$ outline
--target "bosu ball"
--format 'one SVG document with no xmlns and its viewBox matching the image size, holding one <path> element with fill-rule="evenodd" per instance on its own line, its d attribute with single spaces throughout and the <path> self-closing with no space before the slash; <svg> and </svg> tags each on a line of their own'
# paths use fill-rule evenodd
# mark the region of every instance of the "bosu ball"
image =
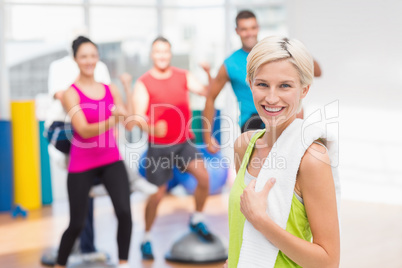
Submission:
<svg viewBox="0 0 402 268">
<path fill-rule="evenodd" d="M 53 267 L 56 263 L 57 256 L 58 252 L 57 249 L 53 249 L 53 248 L 45 251 L 41 258 L 41 264 L 45 266 Z"/>
<path fill-rule="evenodd" d="M 165 255 L 165 259 L 169 261 L 175 262 L 190 263 L 212 263 L 217 262 L 226 261 L 228 255 L 227 250 L 220 238 L 213 234 L 212 233 L 213 239 L 212 241 L 206 241 L 201 238 L 194 232 L 191 232 L 186 234 L 177 240 L 172 246 L 170 251 Z"/>
<path fill-rule="evenodd" d="M 68 265 L 67 268 L 117 268 L 117 266 L 112 264 L 108 264 L 99 262 L 98 263 L 94 262 L 83 262 L 83 263 Z"/>
<path fill-rule="evenodd" d="M 99 261 L 93 261 L 85 260 L 85 259 L 82 254 L 75 252 L 73 252 L 77 249 L 73 249 L 73 251 L 71 255 L 69 256 L 68 261 L 67 268 L 115 268 L 116 266 L 112 264 L 109 263 L 109 259 L 107 259 L 103 261 L 97 260 Z M 46 267 L 53 267 L 56 263 L 58 252 L 58 250 L 54 248 L 51 248 L 46 250 L 43 254 L 41 258 L 41 264 Z"/>
</svg>

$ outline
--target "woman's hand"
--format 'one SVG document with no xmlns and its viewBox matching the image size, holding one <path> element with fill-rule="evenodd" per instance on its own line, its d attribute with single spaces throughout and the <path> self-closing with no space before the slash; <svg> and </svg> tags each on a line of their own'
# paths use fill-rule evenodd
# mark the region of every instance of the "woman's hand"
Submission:
<svg viewBox="0 0 402 268">
<path fill-rule="evenodd" d="M 227 259 L 223 266 L 223 268 L 228 268 L 228 261 Z"/>
<path fill-rule="evenodd" d="M 116 122 L 120 122 L 124 121 L 127 116 L 127 112 L 125 108 L 120 105 L 116 106 L 117 105 L 113 105 L 111 108 L 112 116 L 115 117 Z"/>
<path fill-rule="evenodd" d="M 243 214 L 249 222 L 253 225 L 258 222 L 262 215 L 266 215 L 267 203 L 267 199 L 269 192 L 275 183 L 275 178 L 272 178 L 267 181 L 262 190 L 263 191 L 257 192 L 255 190 L 256 180 L 252 180 L 249 184 L 244 190 L 242 195 L 240 197 L 241 201 L 240 202 L 240 209 Z"/>
</svg>

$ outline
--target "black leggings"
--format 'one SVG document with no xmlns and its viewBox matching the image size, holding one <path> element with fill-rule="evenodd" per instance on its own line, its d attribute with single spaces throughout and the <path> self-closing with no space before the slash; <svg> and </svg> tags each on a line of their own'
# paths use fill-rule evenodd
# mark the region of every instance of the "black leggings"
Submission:
<svg viewBox="0 0 402 268">
<path fill-rule="evenodd" d="M 127 260 L 128 256 L 131 237 L 132 225 L 130 202 L 130 191 L 127 172 L 124 164 L 121 160 L 114 163 L 89 170 L 84 172 L 76 173 L 69 173 L 67 181 L 70 210 L 70 223 L 63 235 L 60 244 L 57 262 L 60 265 L 66 265 L 68 257 L 76 240 L 84 226 L 88 207 L 88 196 L 90 189 L 93 185 L 95 178 L 99 178 L 104 185 L 108 192 L 112 201 L 116 215 L 118 219 L 118 225 L 117 240 L 120 260 Z"/>
</svg>

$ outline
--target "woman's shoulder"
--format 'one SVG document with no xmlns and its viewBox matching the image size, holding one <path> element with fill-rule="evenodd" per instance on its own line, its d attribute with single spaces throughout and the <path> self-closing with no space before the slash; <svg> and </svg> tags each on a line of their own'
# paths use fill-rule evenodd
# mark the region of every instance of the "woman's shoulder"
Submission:
<svg viewBox="0 0 402 268">
<path fill-rule="evenodd" d="M 318 140 L 314 142 L 307 148 L 307 149 L 301 161 L 300 168 L 305 168 L 303 167 L 312 168 L 318 168 L 330 164 L 328 152 L 327 148 L 323 145 L 322 141 Z"/>
<path fill-rule="evenodd" d="M 242 161 L 248 146 L 253 134 L 253 131 L 249 131 L 241 134 L 236 140 L 234 144 L 234 158 L 236 170 L 237 171 L 239 170 Z"/>
<path fill-rule="evenodd" d="M 72 84 L 71 86 L 64 91 L 63 96 L 64 99 L 77 99 L 79 96 L 77 91 Z"/>
<path fill-rule="evenodd" d="M 105 86 L 109 88 L 110 91 L 113 95 L 119 92 L 118 87 L 114 84 L 108 84 L 110 85 L 104 84 Z"/>
<path fill-rule="evenodd" d="M 63 107 L 66 111 L 70 111 L 73 107 L 78 107 L 75 105 L 79 104 L 80 100 L 80 98 L 79 94 L 76 89 L 72 86 L 63 91 L 62 99 L 61 102 Z"/>
<path fill-rule="evenodd" d="M 325 206 L 331 202 L 336 200 L 336 194 L 333 174 L 328 152 L 325 146 L 313 142 L 306 151 L 301 161 L 297 177 L 296 184 L 298 185 L 298 189 L 304 201 L 308 213 L 314 210 L 316 211 L 320 209 L 319 207 Z M 310 217 L 309 222 L 313 219 Z"/>
<path fill-rule="evenodd" d="M 251 141 L 252 138 L 256 132 L 255 130 L 251 130 L 243 133 L 237 138 L 234 144 L 234 147 L 235 153 L 242 155 L 244 155 L 245 151 L 246 151 L 248 146 Z"/>
<path fill-rule="evenodd" d="M 308 183 L 308 181 L 313 180 L 319 179 L 325 174 L 329 174 L 331 171 L 331 167 L 330 160 L 327 148 L 320 142 L 313 142 L 306 151 L 303 157 L 302 157 L 299 169 L 298 178 Z"/>
</svg>

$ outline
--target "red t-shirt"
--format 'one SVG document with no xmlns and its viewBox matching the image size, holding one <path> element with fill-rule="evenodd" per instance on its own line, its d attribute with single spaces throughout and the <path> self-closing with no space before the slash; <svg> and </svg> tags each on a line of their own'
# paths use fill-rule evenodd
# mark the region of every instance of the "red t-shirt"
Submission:
<svg viewBox="0 0 402 268">
<path fill-rule="evenodd" d="M 165 120 L 167 123 L 167 133 L 165 137 L 156 137 L 149 135 L 149 142 L 157 144 L 169 144 L 182 143 L 189 139 L 193 139 L 193 134 L 190 129 L 191 120 L 191 112 L 189 106 L 189 92 L 187 86 L 186 71 L 171 66 L 172 74 L 168 79 L 157 79 L 152 76 L 149 71 L 138 79 L 145 85 L 149 95 L 149 105 L 147 110 L 147 114 L 150 124 L 154 125 L 160 120 Z"/>
</svg>

